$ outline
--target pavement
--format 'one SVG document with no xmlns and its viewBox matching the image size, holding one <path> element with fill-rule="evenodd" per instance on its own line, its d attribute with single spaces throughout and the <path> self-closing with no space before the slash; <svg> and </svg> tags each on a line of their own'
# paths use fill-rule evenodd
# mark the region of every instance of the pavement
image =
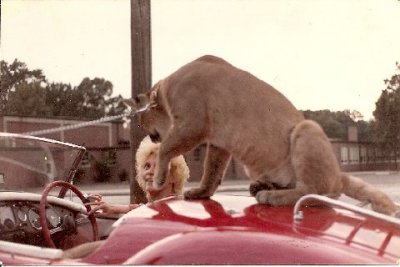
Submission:
<svg viewBox="0 0 400 267">
<path fill-rule="evenodd" d="M 98 183 L 90 184 L 78 185 L 78 188 L 84 193 L 99 193 L 105 196 L 109 196 L 130 195 L 130 186 L 129 182 L 125 181 L 120 183 Z M 223 181 L 221 185 L 218 187 L 217 192 L 229 192 L 246 191 L 249 189 L 250 179 L 236 179 L 234 180 L 229 180 Z M 195 181 L 193 182 L 187 182 L 184 187 L 184 191 L 190 188 L 195 187 L 199 184 L 199 181 Z"/>
<path fill-rule="evenodd" d="M 105 196 L 113 196 L 130 195 L 130 185 L 128 181 L 124 182 L 116 183 L 96 183 L 92 184 L 78 185 L 78 187 L 82 192 L 87 193 L 99 193 Z M 230 192 L 247 191 L 249 188 L 250 180 L 246 178 L 247 179 L 228 179 L 224 180 L 218 188 L 216 192 Z M 369 172 L 348 172 L 348 174 L 361 177 L 366 176 L 375 176 L 396 175 L 400 175 L 400 171 L 371 171 Z M 199 181 L 194 181 L 192 182 L 187 182 L 184 187 L 184 190 L 194 187 L 198 186 Z"/>
</svg>

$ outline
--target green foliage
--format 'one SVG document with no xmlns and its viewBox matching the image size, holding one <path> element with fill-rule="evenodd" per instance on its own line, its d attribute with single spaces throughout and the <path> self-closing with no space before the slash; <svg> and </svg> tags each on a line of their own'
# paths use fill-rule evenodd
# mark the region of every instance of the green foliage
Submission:
<svg viewBox="0 0 400 267">
<path fill-rule="evenodd" d="M 94 164 L 94 181 L 97 182 L 106 182 L 110 181 L 111 177 L 111 171 L 110 169 L 105 162 L 103 162 L 95 161 Z"/>
<path fill-rule="evenodd" d="M 375 126 L 375 121 L 373 120 L 368 121 L 360 120 L 356 122 L 358 133 L 358 140 L 362 142 L 375 142 L 373 130 Z"/>
<path fill-rule="evenodd" d="M 44 116 L 48 115 L 50 111 L 48 105 L 47 107 L 45 101 L 46 97 L 46 93 L 38 82 L 27 84 L 29 83 L 21 83 L 16 86 L 14 90 L 10 92 L 8 98 L 7 102 L 5 106 L 6 108 L 7 114 L 11 115 L 26 116 Z"/>
<path fill-rule="evenodd" d="M 77 112 L 84 101 L 81 101 L 78 93 L 70 84 L 56 83 L 51 83 L 45 88 L 46 94 L 46 105 L 52 107 L 52 116 L 65 116 L 78 117 L 81 115 Z"/>
<path fill-rule="evenodd" d="M 316 111 L 307 110 L 303 112 L 305 118 L 314 120 L 320 124 L 329 138 L 334 138 L 344 140 L 348 140 L 348 126 L 356 126 L 358 130 L 358 140 L 364 142 L 369 142 L 373 141 L 372 129 L 373 121 L 367 122 L 359 119 L 363 117 L 359 112 L 355 110 L 351 111 L 348 110 L 340 111 L 320 110 Z"/>
<path fill-rule="evenodd" d="M 382 92 L 376 104 L 376 108 L 373 114 L 376 121 L 374 129 L 376 140 L 387 155 L 396 153 L 399 154 L 400 150 L 400 74 L 394 74 L 391 78 L 384 81 L 387 87 Z M 400 72 L 400 64 L 396 63 L 396 67 Z"/>
<path fill-rule="evenodd" d="M 303 112 L 305 118 L 314 120 L 319 123 L 324 130 L 328 137 L 332 138 L 336 138 L 344 140 L 347 140 L 347 128 L 351 125 L 355 125 L 355 121 L 350 117 L 350 111 L 339 111 L 333 112 L 329 110 L 321 110 L 315 111 L 307 110 Z"/>
<path fill-rule="evenodd" d="M 0 98 L 0 113 L 5 110 L 5 106 L 8 101 L 8 97 L 10 93 L 15 92 L 16 88 L 20 86 L 24 87 L 25 89 L 30 86 L 37 88 L 40 83 L 45 82 L 45 76 L 43 75 L 41 70 L 34 70 L 32 71 L 27 68 L 26 64 L 15 59 L 13 63 L 9 64 L 4 61 L 0 61 Z"/>
<path fill-rule="evenodd" d="M 97 118 L 119 114 L 121 114 L 126 108 L 123 103 L 120 95 L 116 97 L 111 97 L 113 90 L 113 86 L 111 82 L 101 78 L 84 78 L 78 86 L 73 87 L 69 84 L 57 83 L 48 83 L 41 70 L 29 70 L 24 63 L 15 60 L 10 66 L 6 61 L 1 61 L 1 90 L 0 97 L 1 102 L 0 109 L 5 115 L 46 117 L 58 116 L 71 117 L 79 119 L 90 118 Z"/>
<path fill-rule="evenodd" d="M 118 173 L 119 180 L 122 182 L 130 180 L 129 179 L 129 175 L 127 171 L 125 170 L 127 169 L 124 169 Z"/>
</svg>

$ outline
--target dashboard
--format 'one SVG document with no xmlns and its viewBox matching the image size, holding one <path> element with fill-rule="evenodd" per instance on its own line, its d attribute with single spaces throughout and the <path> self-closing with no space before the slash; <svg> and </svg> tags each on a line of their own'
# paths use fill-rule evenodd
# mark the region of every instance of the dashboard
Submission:
<svg viewBox="0 0 400 267">
<path fill-rule="evenodd" d="M 23 200 L 14 200 L 12 201 L 0 201 L 0 240 L 36 245 L 43 243 L 42 230 L 39 213 L 39 202 Z M 46 215 L 48 227 L 52 235 L 62 231 L 63 235 L 76 232 L 77 225 L 87 216 L 79 216 L 79 212 L 59 205 L 49 204 L 46 209 Z"/>
</svg>

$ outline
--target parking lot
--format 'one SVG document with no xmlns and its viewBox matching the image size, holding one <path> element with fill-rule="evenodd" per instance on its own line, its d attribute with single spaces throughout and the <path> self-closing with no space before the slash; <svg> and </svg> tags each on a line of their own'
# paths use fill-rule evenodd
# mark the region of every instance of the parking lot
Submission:
<svg viewBox="0 0 400 267">
<path fill-rule="evenodd" d="M 385 171 L 387 172 L 370 172 L 350 173 L 350 174 L 361 178 L 367 182 L 375 186 L 389 195 L 395 202 L 400 203 L 400 172 Z M 97 184 L 88 186 L 84 185 L 78 187 L 84 192 L 89 193 L 99 193 L 103 195 L 105 201 L 117 204 L 124 204 L 129 203 L 130 198 L 129 191 L 129 183 L 125 182 L 118 184 Z M 218 189 L 217 194 L 226 194 L 249 195 L 248 188 L 250 181 L 247 179 L 240 180 L 224 180 Z M 340 197 L 344 201 L 352 203 L 356 203 L 358 202 L 345 196 Z M 191 187 L 196 186 L 199 182 L 190 182 L 185 186 L 185 190 Z"/>
</svg>

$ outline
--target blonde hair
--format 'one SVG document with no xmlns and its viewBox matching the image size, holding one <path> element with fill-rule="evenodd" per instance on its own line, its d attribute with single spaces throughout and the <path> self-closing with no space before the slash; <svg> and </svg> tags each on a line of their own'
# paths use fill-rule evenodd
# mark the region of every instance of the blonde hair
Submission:
<svg viewBox="0 0 400 267">
<path fill-rule="evenodd" d="M 144 169 L 144 165 L 146 164 L 146 160 L 153 154 L 157 156 L 159 152 L 160 143 L 153 143 L 148 135 L 141 142 L 136 152 L 136 178 L 141 188 L 145 191 L 145 182 L 142 173 Z M 183 190 L 184 183 L 186 182 L 189 177 L 189 169 L 183 156 L 182 155 L 171 159 L 170 165 L 170 169 L 167 180 L 171 180 L 174 181 L 174 187 L 176 195 L 181 195 Z"/>
</svg>

